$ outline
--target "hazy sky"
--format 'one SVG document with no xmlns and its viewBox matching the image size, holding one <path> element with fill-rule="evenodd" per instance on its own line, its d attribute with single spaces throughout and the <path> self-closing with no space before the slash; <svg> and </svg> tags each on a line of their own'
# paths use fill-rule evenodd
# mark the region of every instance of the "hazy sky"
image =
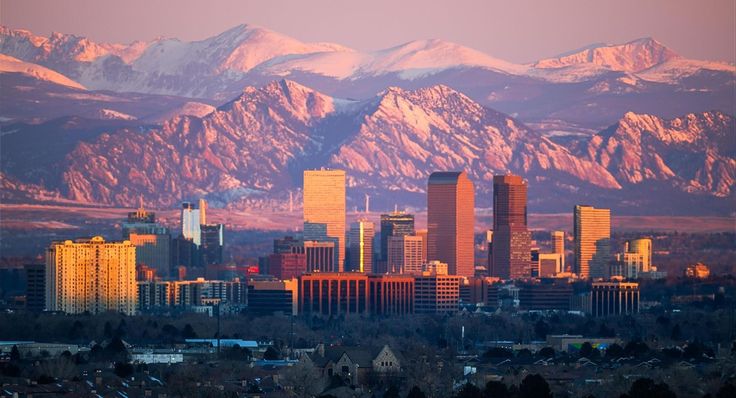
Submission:
<svg viewBox="0 0 736 398">
<path fill-rule="evenodd" d="M 654 37 L 682 55 L 693 58 L 736 62 L 736 0 L 536 0 L 454 0 L 450 1 L 386 0 L 355 1 L 301 0 L 222 0 L 193 1 L 127 0 L 121 1 L 79 0 L 67 1 L 0 0 L 0 22 L 8 27 L 28 29 L 44 36 L 56 31 L 87 36 L 97 41 L 130 42 L 134 40 L 149 40 L 158 36 L 176 37 L 188 41 L 209 37 L 241 23 L 257 24 L 304 41 L 331 41 L 362 50 L 376 50 L 416 39 L 439 38 L 456 42 L 513 62 L 526 62 L 551 56 L 597 42 L 620 43 L 646 36 Z"/>
</svg>

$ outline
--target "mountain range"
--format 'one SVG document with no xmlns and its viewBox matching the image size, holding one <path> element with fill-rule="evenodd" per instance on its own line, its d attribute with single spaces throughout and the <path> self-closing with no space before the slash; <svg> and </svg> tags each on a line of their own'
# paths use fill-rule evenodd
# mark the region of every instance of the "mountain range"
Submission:
<svg viewBox="0 0 736 398">
<path fill-rule="evenodd" d="M 99 43 L 81 37 L 56 33 L 44 38 L 27 31 L 0 28 L 0 84 L 10 101 L 0 102 L 0 160 L 4 201 L 64 201 L 129 206 L 141 195 L 154 206 L 169 207 L 183 199 L 205 196 L 216 206 L 273 208 L 285 205 L 291 192 L 298 195 L 303 168 L 338 167 L 348 171 L 350 202 L 357 205 L 365 192 L 379 207 L 397 203 L 422 207 L 427 176 L 434 170 L 467 170 L 476 184 L 479 206 L 489 206 L 493 175 L 512 171 L 529 179 L 531 211 L 568 211 L 574 203 L 587 202 L 629 213 L 690 214 L 732 214 L 736 171 L 734 108 L 734 65 L 685 59 L 653 39 L 642 39 L 619 45 L 596 45 L 525 65 L 503 61 L 460 45 L 440 40 L 421 40 L 374 52 L 361 52 L 333 43 L 304 43 L 262 28 L 241 25 L 209 39 L 189 43 L 163 38 L 126 45 Z"/>
</svg>

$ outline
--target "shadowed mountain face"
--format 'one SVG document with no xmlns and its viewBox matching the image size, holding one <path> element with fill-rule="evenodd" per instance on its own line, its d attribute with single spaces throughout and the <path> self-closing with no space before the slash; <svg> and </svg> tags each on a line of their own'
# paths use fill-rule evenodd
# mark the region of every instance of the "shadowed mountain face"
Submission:
<svg viewBox="0 0 736 398">
<path fill-rule="evenodd" d="M 337 99 L 290 81 L 280 80 L 259 88 L 247 87 L 239 97 L 203 117 L 179 116 L 167 121 L 160 127 L 132 128 L 119 121 L 103 132 L 93 129 L 73 146 L 48 148 L 60 169 L 34 181 L 70 200 L 128 206 L 141 195 L 157 206 L 173 206 L 183 197 L 205 195 L 216 205 L 237 208 L 286 205 L 289 191 L 297 192 L 301 185 L 301 173 L 304 168 L 327 167 L 344 169 L 348 172 L 349 196 L 357 203 L 368 192 L 373 203 L 389 205 L 395 202 L 423 207 L 427 175 L 436 170 L 467 170 L 476 185 L 479 206 L 490 205 L 493 174 L 512 172 L 530 179 L 530 206 L 536 211 L 565 211 L 576 202 L 595 199 L 632 212 L 646 199 L 646 184 L 673 195 L 672 211 L 689 197 L 715 202 L 717 206 L 705 212 L 723 212 L 728 206 L 734 174 L 734 148 L 727 135 L 734 130 L 734 118 L 717 112 L 689 115 L 680 119 L 666 120 L 647 115 L 626 114 L 619 123 L 590 138 L 584 137 L 566 147 L 554 142 L 507 115 L 485 107 L 445 85 L 409 91 L 393 87 L 366 101 Z M 18 168 L 12 145 L 3 160 L 14 166 L 2 170 L 22 170 L 22 176 L 38 174 L 54 165 L 43 164 Z"/>
</svg>

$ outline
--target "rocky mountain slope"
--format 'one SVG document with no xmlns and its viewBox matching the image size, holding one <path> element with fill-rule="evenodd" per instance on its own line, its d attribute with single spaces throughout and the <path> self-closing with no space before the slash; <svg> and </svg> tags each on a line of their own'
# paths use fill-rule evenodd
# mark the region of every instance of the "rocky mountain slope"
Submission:
<svg viewBox="0 0 736 398">
<path fill-rule="evenodd" d="M 56 159 L 55 166 L 41 162 L 40 169 L 55 168 L 53 174 L 29 167 L 13 151 L 4 153 L 4 168 L 69 200 L 127 206 L 141 195 L 154 206 L 170 207 L 185 198 L 205 196 L 215 205 L 239 208 L 286 205 L 290 192 L 298 194 L 304 168 L 324 167 L 341 168 L 347 170 L 350 201 L 357 201 L 369 192 L 372 203 L 423 206 L 427 177 L 434 170 L 467 170 L 476 184 L 479 205 L 490 205 L 493 174 L 511 172 L 523 175 L 530 181 L 530 204 L 534 210 L 563 211 L 572 204 L 592 199 L 624 203 L 632 209 L 650 181 L 674 197 L 696 197 L 718 202 L 721 210 L 732 195 L 735 155 L 728 133 L 734 131 L 734 118 L 715 112 L 666 121 L 649 115 L 627 114 L 620 122 L 588 140 L 582 139 L 568 148 L 554 142 L 507 115 L 482 106 L 463 94 L 443 85 L 414 90 L 391 87 L 368 101 L 336 99 L 286 79 L 259 88 L 247 87 L 239 97 L 203 117 L 177 116 L 158 127 L 138 128 L 123 126 L 105 131 L 94 129 L 64 150 L 49 149 L 43 159 Z"/>
</svg>

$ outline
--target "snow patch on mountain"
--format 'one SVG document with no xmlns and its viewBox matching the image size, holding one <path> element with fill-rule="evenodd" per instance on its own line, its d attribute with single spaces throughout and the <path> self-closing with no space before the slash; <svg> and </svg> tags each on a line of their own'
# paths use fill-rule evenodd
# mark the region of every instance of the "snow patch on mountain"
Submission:
<svg viewBox="0 0 736 398">
<path fill-rule="evenodd" d="M 35 64 L 21 61 L 21 60 L 6 55 L 0 54 L 0 73 L 19 73 L 41 80 L 57 84 L 82 90 L 87 90 L 84 86 L 73 80 L 59 73 L 42 66 Z"/>
</svg>

